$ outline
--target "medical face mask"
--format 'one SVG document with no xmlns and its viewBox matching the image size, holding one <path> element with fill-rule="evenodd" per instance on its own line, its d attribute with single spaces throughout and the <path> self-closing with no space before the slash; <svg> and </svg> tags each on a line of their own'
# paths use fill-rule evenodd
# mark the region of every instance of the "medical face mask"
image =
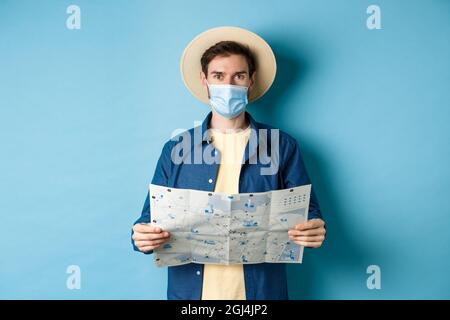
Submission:
<svg viewBox="0 0 450 320">
<path fill-rule="evenodd" d="M 227 84 L 210 84 L 206 82 L 208 87 L 209 95 L 209 102 L 212 108 L 219 114 L 224 117 L 228 119 L 234 118 L 244 111 L 246 106 L 248 103 L 247 93 L 249 87 Z"/>
</svg>

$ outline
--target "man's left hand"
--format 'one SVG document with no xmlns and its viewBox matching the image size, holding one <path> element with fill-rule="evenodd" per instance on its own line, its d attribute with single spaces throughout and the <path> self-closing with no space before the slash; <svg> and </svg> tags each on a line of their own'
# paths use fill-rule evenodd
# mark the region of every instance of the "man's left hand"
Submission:
<svg viewBox="0 0 450 320">
<path fill-rule="evenodd" d="M 313 219 L 307 221 L 303 223 L 297 224 L 294 228 L 288 231 L 289 239 L 295 243 L 302 246 L 314 248 L 319 248 L 323 243 L 325 239 L 325 235 L 326 231 L 324 227 L 326 223 L 321 219 Z"/>
</svg>

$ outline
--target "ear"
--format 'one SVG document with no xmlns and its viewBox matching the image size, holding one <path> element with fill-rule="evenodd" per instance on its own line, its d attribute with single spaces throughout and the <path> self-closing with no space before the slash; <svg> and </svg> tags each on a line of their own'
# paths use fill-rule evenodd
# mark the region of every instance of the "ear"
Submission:
<svg viewBox="0 0 450 320">
<path fill-rule="evenodd" d="M 250 78 L 249 91 L 253 88 L 256 81 L 256 72 L 255 70 Z"/>
<path fill-rule="evenodd" d="M 202 84 L 202 85 L 207 92 L 208 96 L 208 98 L 210 97 L 208 87 L 206 82 L 207 80 L 207 78 L 204 72 L 202 70 L 200 73 L 200 80 Z"/>
<path fill-rule="evenodd" d="M 200 73 L 200 80 L 204 88 L 207 89 L 207 85 L 206 82 L 207 78 L 204 72 L 202 70 Z"/>
</svg>

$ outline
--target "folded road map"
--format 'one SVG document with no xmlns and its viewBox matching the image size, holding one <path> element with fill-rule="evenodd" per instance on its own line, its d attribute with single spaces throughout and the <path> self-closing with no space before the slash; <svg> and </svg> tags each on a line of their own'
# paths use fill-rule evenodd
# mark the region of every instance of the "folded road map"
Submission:
<svg viewBox="0 0 450 320">
<path fill-rule="evenodd" d="M 155 262 L 157 266 L 174 266 L 188 263 L 215 264 L 243 264 L 269 262 L 274 263 L 302 263 L 303 247 L 296 244 L 289 240 L 287 231 L 297 224 L 307 220 L 311 188 L 311 184 L 288 189 L 265 192 L 232 194 L 166 187 L 150 184 L 151 219 L 153 223 L 171 234 L 170 240 L 154 251 Z"/>
</svg>

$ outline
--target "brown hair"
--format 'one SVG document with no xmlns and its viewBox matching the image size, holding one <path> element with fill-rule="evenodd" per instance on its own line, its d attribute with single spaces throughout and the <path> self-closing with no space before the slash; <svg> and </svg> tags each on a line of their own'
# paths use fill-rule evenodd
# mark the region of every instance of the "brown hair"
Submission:
<svg viewBox="0 0 450 320">
<path fill-rule="evenodd" d="M 219 56 L 223 56 L 227 57 L 233 54 L 240 55 L 244 56 L 247 62 L 249 70 L 249 76 L 252 76 L 256 69 L 256 65 L 255 58 L 248 46 L 239 43 L 234 41 L 221 41 L 212 46 L 206 50 L 203 54 L 201 58 L 201 64 L 202 70 L 207 77 L 208 73 L 208 65 L 215 57 Z"/>
</svg>

